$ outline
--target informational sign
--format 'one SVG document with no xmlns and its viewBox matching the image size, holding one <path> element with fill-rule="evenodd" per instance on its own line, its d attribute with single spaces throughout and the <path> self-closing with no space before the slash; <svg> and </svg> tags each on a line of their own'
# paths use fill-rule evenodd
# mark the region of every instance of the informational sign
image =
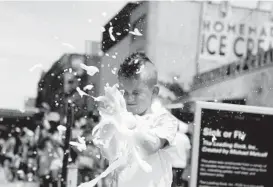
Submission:
<svg viewBox="0 0 273 187">
<path fill-rule="evenodd" d="M 201 44 L 198 63 L 199 67 L 199 72 L 204 72 L 213 69 L 222 65 L 230 63 L 246 56 L 248 50 L 255 54 L 261 49 L 267 50 L 269 48 L 273 46 L 273 24 L 268 14 L 260 11 L 233 7 L 231 9 L 230 16 L 226 17 L 220 15 L 220 8 L 216 5 L 209 5 L 207 4 L 204 10 L 200 26 L 200 38 Z"/>
<path fill-rule="evenodd" d="M 196 106 L 194 134 L 193 138 L 192 163 L 190 187 L 219 187 L 223 186 L 242 187 L 273 187 L 273 148 L 272 144 L 273 140 L 273 109 L 269 108 L 256 107 L 202 102 L 198 102 Z"/>
</svg>

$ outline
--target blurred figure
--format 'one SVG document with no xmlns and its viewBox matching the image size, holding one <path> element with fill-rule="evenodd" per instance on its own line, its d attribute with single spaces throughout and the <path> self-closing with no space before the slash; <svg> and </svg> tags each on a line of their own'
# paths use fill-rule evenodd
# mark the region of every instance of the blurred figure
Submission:
<svg viewBox="0 0 273 187">
<path fill-rule="evenodd" d="M 76 163 L 77 163 L 79 172 L 78 184 L 89 181 L 93 179 L 101 173 L 104 169 L 104 161 L 101 156 L 99 149 L 96 147 L 94 145 L 91 141 L 87 141 L 87 149 L 79 153 Z"/>
<path fill-rule="evenodd" d="M 50 174 L 50 166 L 51 162 L 49 154 L 53 147 L 52 143 L 49 137 L 47 137 L 40 141 L 38 156 L 38 175 L 40 179 L 40 187 L 49 187 L 49 184 L 50 186 L 52 180 Z"/>
<path fill-rule="evenodd" d="M 55 128 L 51 128 L 53 129 L 49 131 L 52 143 L 52 147 L 51 154 L 49 155 L 52 159 L 50 167 L 51 174 L 53 181 L 53 187 L 58 186 L 59 179 L 60 179 L 59 175 L 61 174 L 63 158 L 64 154 L 63 148 L 62 135 L 57 129 L 57 127 Z"/>
<path fill-rule="evenodd" d="M 47 137 L 41 142 L 39 154 L 39 162 L 38 160 L 39 166 L 38 172 L 40 179 L 40 187 L 48 187 L 52 184 L 52 187 L 58 187 L 59 175 L 62 167 L 63 153 L 61 138 L 57 129 L 53 129 L 49 131 L 50 135 Z"/>
<path fill-rule="evenodd" d="M 92 130 L 96 124 L 97 124 L 99 119 L 97 115 L 96 115 L 91 111 L 88 115 L 87 119 L 81 118 L 77 124 L 75 128 L 80 127 L 82 131 L 81 135 L 85 138 L 86 150 L 81 150 L 73 145 L 71 153 L 76 153 L 77 155 L 75 162 L 77 164 L 78 168 L 78 184 L 89 181 L 93 179 L 101 173 L 105 168 L 105 161 L 101 156 L 99 149 L 95 146 L 94 145 L 92 141 Z M 96 186 L 104 186 L 102 185 L 104 184 L 100 183 Z M 74 137 L 74 142 L 76 138 L 77 137 Z"/>
<path fill-rule="evenodd" d="M 16 127 L 15 130 L 14 132 L 14 130 L 10 133 L 8 138 L 4 145 L 2 150 L 2 154 L 5 156 L 3 166 L 4 172 L 8 181 L 12 181 L 17 177 L 17 173 L 21 162 L 22 147 L 22 143 L 20 139 L 20 132 L 21 132 L 20 128 Z"/>
<path fill-rule="evenodd" d="M 1 138 L 0 139 L 0 159 L 1 165 L 3 165 L 4 157 L 3 153 L 2 152 L 4 146 L 6 141 L 5 140 L 1 135 L 3 134 L 0 134 Z"/>
</svg>

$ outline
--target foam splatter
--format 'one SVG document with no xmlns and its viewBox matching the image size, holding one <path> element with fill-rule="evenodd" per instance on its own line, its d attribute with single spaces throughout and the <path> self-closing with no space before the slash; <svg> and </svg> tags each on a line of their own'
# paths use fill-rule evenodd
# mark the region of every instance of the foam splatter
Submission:
<svg viewBox="0 0 273 187">
<path fill-rule="evenodd" d="M 69 143 L 71 146 L 75 146 L 79 151 L 83 151 L 87 149 L 86 144 L 81 143 L 73 141 L 69 141 L 71 142 Z"/>
<path fill-rule="evenodd" d="M 102 14 L 103 17 L 106 17 L 107 15 L 106 11 L 105 13 L 104 11 Z"/>
<path fill-rule="evenodd" d="M 137 163 L 140 168 L 145 172 L 151 172 L 152 170 L 151 166 L 146 162 L 145 162 L 141 156 L 143 154 L 138 147 L 139 136 L 144 134 L 149 137 L 149 141 L 154 142 L 156 141 L 158 136 L 163 136 L 166 132 L 162 130 L 150 129 L 149 124 L 153 123 L 142 116 L 136 116 L 127 111 L 125 101 L 118 85 L 110 87 L 108 83 L 105 87 L 105 95 L 95 98 L 95 101 L 103 103 L 103 107 L 99 108 L 99 111 L 101 116 L 101 120 L 99 124 L 95 126 L 92 132 L 93 140 L 94 144 L 102 148 L 111 149 L 112 145 L 110 140 L 114 137 L 108 134 L 114 133 L 114 135 L 117 142 L 117 154 L 113 155 L 113 161 L 106 170 L 97 177 L 91 181 L 80 185 L 80 187 L 94 187 L 100 180 L 120 167 L 123 168 L 119 176 L 121 179 L 125 177 L 132 176 L 135 170 L 125 166 L 130 166 L 131 162 Z M 179 158 L 174 160 L 182 160 L 183 167 L 186 163 L 186 150 L 188 151 L 190 144 L 186 135 L 180 135 L 175 141 L 176 147 L 166 150 L 169 155 L 173 158 L 177 158 L 177 154 Z M 161 110 L 157 108 L 156 111 L 161 114 Z M 157 103 L 154 107 L 158 107 Z"/>
<path fill-rule="evenodd" d="M 79 94 L 81 97 L 86 96 L 90 96 L 88 94 L 83 91 L 78 87 L 76 89 Z"/>
<path fill-rule="evenodd" d="M 106 31 L 104 27 L 101 27 L 101 32 L 105 32 Z"/>
<path fill-rule="evenodd" d="M 88 66 L 82 63 L 81 62 L 80 67 L 85 70 L 86 70 L 87 74 L 91 76 L 94 76 L 98 71 L 99 73 L 99 69 L 97 67 L 93 66 Z"/>
<path fill-rule="evenodd" d="M 117 68 L 114 68 L 110 71 L 115 75 L 116 75 L 117 72 Z"/>
<path fill-rule="evenodd" d="M 37 64 L 35 65 L 28 70 L 31 72 L 38 68 L 42 68 L 42 64 Z"/>
<path fill-rule="evenodd" d="M 77 49 L 71 44 L 63 42 L 62 45 L 71 49 Z"/>
<path fill-rule="evenodd" d="M 109 34 L 112 41 L 116 41 L 115 37 L 113 35 L 113 27 L 110 27 L 109 30 Z"/>
<path fill-rule="evenodd" d="M 136 74 L 140 74 L 143 70 L 145 66 L 143 65 L 142 64 L 140 68 L 136 73 Z"/>
<path fill-rule="evenodd" d="M 122 145 L 118 152 L 118 159 L 111 164 L 106 170 L 97 177 L 91 181 L 80 185 L 82 187 L 86 186 L 91 187 L 95 186 L 99 180 L 105 177 L 110 173 L 119 167 L 127 163 L 129 158 L 134 160 L 145 172 L 151 172 L 152 170 L 151 166 L 141 158 L 141 154 L 137 148 L 137 136 L 139 132 L 144 132 L 147 130 L 142 128 L 147 125 L 142 125 L 141 129 L 137 127 L 136 123 L 140 121 L 133 114 L 128 112 L 126 108 L 126 104 L 122 94 L 118 89 L 118 85 L 114 85 L 113 88 L 106 84 L 105 89 L 105 95 L 93 99 L 96 101 L 104 103 L 104 107 L 99 109 L 101 117 L 102 117 L 100 123 L 96 126 L 94 128 L 92 133 L 95 138 L 93 140 L 96 145 L 100 144 L 104 147 L 108 147 L 109 142 L 101 141 L 109 137 L 100 137 L 96 138 L 97 134 L 104 131 L 103 129 L 105 125 L 109 124 L 113 124 L 114 128 L 113 130 L 117 131 L 119 133 L 118 140 Z"/>
<path fill-rule="evenodd" d="M 62 125 L 60 125 L 57 127 L 58 131 L 62 132 L 66 131 L 66 127 Z"/>
<path fill-rule="evenodd" d="M 86 85 L 83 89 L 84 91 L 89 90 L 90 90 L 95 86 L 91 85 Z"/>
<path fill-rule="evenodd" d="M 75 146 L 79 151 L 83 151 L 87 149 L 86 142 L 84 137 L 78 137 L 78 142 L 72 141 L 71 140 L 70 145 Z"/>
<path fill-rule="evenodd" d="M 142 32 L 141 34 L 140 32 L 137 27 L 136 29 L 135 27 L 134 31 L 130 31 L 129 33 L 136 36 L 142 36 Z"/>
</svg>

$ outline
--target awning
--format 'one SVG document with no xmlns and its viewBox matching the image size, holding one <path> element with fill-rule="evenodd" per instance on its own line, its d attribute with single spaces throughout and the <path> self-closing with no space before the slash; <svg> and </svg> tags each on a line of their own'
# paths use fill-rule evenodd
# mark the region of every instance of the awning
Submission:
<svg viewBox="0 0 273 187">
<path fill-rule="evenodd" d="M 190 94 L 191 100 L 222 100 L 234 98 L 242 98 L 246 97 L 249 91 L 249 86 L 246 82 L 246 77 L 241 76 L 243 77 L 239 77 L 225 81 L 217 83 L 213 85 L 196 90 L 192 91 Z"/>
<path fill-rule="evenodd" d="M 6 109 L 0 109 L 0 117 L 28 117 L 32 116 L 37 112 L 35 111 L 29 111 L 21 112 L 20 110 Z"/>
</svg>

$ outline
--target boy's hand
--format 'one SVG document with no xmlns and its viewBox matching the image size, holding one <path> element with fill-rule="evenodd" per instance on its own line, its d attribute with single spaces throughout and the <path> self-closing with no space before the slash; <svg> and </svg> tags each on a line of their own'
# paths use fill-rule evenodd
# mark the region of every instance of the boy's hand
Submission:
<svg viewBox="0 0 273 187">
<path fill-rule="evenodd" d="M 122 94 L 121 91 L 118 90 L 118 85 L 116 85 L 112 87 L 106 86 L 105 90 L 105 94 L 104 96 L 100 96 L 94 99 L 100 103 L 99 111 L 103 114 L 102 115 L 114 116 L 119 115 L 124 112 L 126 111 L 126 104 Z"/>
<path fill-rule="evenodd" d="M 135 133 L 135 138 L 136 142 L 141 145 L 142 149 L 147 153 L 145 154 L 151 154 L 157 151 L 164 146 L 164 145 L 166 141 L 157 137 L 153 132 L 148 126 L 148 125 L 143 124 Z"/>
</svg>

